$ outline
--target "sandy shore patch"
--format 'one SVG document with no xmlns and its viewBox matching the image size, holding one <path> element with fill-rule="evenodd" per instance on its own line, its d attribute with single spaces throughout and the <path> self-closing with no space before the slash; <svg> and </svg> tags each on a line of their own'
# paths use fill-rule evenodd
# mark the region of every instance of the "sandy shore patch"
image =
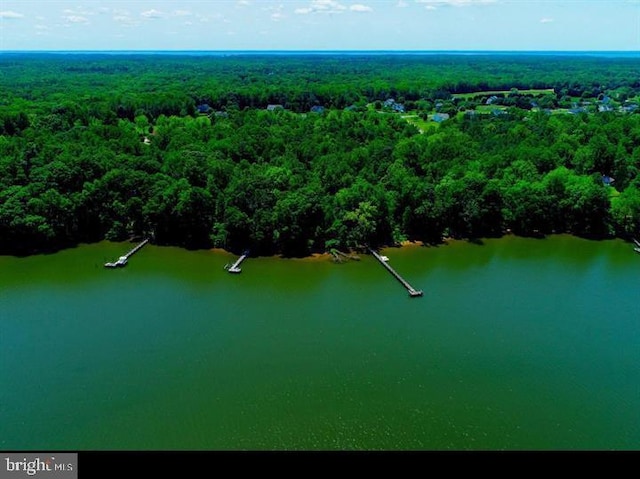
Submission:
<svg viewBox="0 0 640 479">
<path fill-rule="evenodd" d="M 311 255 L 306 257 L 298 258 L 286 258 L 279 256 L 280 258 L 285 259 L 290 259 L 298 261 L 311 262 L 327 261 L 332 260 L 332 255 L 329 253 L 314 253 Z"/>
<path fill-rule="evenodd" d="M 409 247 L 424 246 L 424 243 L 421 241 L 404 241 L 400 243 L 401 247 Z"/>
</svg>

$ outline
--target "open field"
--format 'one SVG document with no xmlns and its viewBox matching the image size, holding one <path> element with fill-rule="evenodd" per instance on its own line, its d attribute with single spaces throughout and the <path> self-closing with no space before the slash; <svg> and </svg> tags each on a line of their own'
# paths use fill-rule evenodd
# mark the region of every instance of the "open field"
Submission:
<svg viewBox="0 0 640 479">
<path fill-rule="evenodd" d="M 511 90 L 493 90 L 491 91 L 479 91 L 468 93 L 452 94 L 453 98 L 466 99 L 472 99 L 478 96 L 505 95 L 511 94 Z M 553 88 L 549 89 L 535 89 L 517 90 L 518 93 L 522 95 L 539 95 L 556 94 Z"/>
</svg>

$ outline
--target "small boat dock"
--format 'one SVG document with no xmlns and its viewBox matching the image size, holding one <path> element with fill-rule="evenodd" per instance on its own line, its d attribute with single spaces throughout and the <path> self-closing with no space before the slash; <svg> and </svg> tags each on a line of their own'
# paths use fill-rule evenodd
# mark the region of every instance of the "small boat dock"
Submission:
<svg viewBox="0 0 640 479">
<path fill-rule="evenodd" d="M 392 275 L 406 288 L 409 293 L 409 297 L 416 297 L 423 296 L 423 290 L 417 290 L 410 285 L 406 280 L 389 265 L 389 261 L 388 257 L 379 255 L 377 252 L 370 248 L 368 249 L 372 254 Z"/>
<path fill-rule="evenodd" d="M 121 256 L 114 262 L 108 262 L 103 266 L 110 268 L 124 267 L 128 263 L 128 259 L 137 252 L 149 242 L 149 239 L 146 239 L 140 243 L 127 253 L 125 255 Z"/>
<path fill-rule="evenodd" d="M 231 265 L 227 264 L 224 268 L 225 270 L 226 268 L 229 273 L 234 273 L 236 274 L 241 272 L 240 264 L 248 257 L 249 253 L 248 249 L 239 258 L 236 262 Z"/>
</svg>

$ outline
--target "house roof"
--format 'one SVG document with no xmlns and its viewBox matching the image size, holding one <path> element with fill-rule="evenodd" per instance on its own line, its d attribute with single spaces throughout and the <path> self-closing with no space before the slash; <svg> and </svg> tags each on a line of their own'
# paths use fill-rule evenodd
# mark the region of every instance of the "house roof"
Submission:
<svg viewBox="0 0 640 479">
<path fill-rule="evenodd" d="M 607 185 L 611 185 L 614 181 L 615 183 L 615 179 L 611 177 L 606 175 L 602 175 L 602 180 L 603 184 Z"/>
<path fill-rule="evenodd" d="M 450 115 L 447 113 L 437 113 L 433 115 L 432 120 L 437 122 L 441 122 L 450 118 Z"/>
</svg>

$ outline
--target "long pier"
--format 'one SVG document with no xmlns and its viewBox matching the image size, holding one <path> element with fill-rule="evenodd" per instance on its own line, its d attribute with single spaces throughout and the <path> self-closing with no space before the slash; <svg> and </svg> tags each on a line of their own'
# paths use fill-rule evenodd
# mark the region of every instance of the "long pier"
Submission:
<svg viewBox="0 0 640 479">
<path fill-rule="evenodd" d="M 105 263 L 105 267 L 115 268 L 116 267 L 122 267 L 126 265 L 130 257 L 137 252 L 149 242 L 149 239 L 145 239 L 140 243 L 124 255 L 119 257 L 117 261 Z"/>
<path fill-rule="evenodd" d="M 372 254 L 392 275 L 406 288 L 409 293 L 409 297 L 418 297 L 423 295 L 423 290 L 417 290 L 414 288 L 398 273 L 388 264 L 387 260 L 383 259 L 377 252 L 370 248 L 368 249 Z"/>
<path fill-rule="evenodd" d="M 234 263 L 231 266 L 227 265 L 225 267 L 229 273 L 240 273 L 241 271 L 240 264 L 248 257 L 249 253 L 248 251 L 245 251 L 241 257 Z"/>
</svg>

